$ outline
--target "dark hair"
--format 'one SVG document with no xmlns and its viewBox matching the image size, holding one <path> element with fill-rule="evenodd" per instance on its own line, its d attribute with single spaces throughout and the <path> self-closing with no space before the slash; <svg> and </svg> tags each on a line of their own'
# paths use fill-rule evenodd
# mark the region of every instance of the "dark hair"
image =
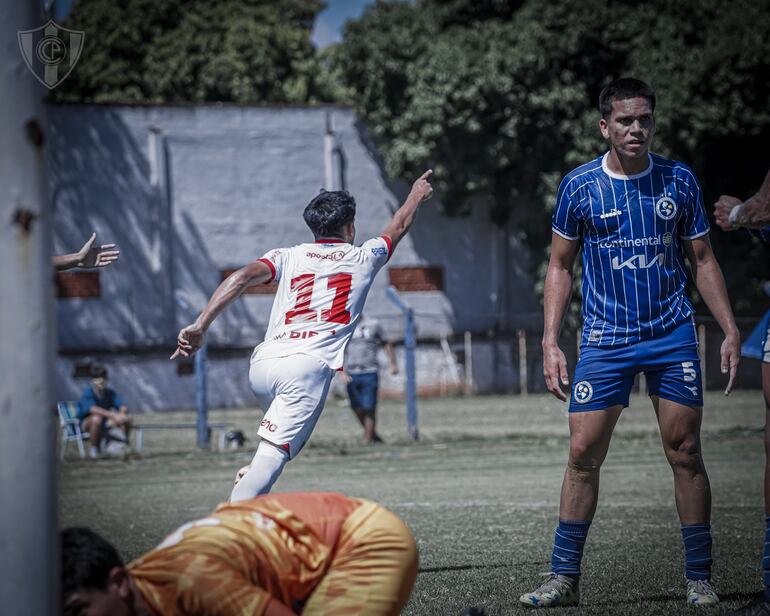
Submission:
<svg viewBox="0 0 770 616">
<path fill-rule="evenodd" d="M 356 208 L 355 201 L 351 194 L 343 190 L 338 191 L 323 191 L 312 200 L 306 207 L 303 213 L 303 218 L 316 238 L 335 237 L 340 236 L 343 227 L 354 220 Z"/>
<path fill-rule="evenodd" d="M 116 549 L 102 537 L 90 529 L 82 527 L 74 527 L 63 530 L 60 535 L 61 545 L 61 600 L 63 606 L 71 595 L 81 589 L 87 589 L 106 590 L 110 570 L 125 565 Z"/>
<path fill-rule="evenodd" d="M 604 87 L 599 96 L 599 108 L 602 118 L 609 119 L 612 109 L 612 103 L 617 100 L 622 100 L 641 97 L 646 98 L 654 112 L 656 104 L 656 96 L 653 88 L 643 81 L 633 78 L 621 78 L 613 81 L 605 87 Z"/>
<path fill-rule="evenodd" d="M 106 380 L 108 374 L 107 370 L 103 365 L 99 364 L 92 364 L 89 371 L 91 379 L 100 378 L 105 378 Z"/>
</svg>

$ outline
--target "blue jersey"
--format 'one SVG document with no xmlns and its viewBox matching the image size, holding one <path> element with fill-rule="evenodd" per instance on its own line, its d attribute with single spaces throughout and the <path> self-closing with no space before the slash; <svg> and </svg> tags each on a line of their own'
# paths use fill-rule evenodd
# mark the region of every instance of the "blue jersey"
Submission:
<svg viewBox="0 0 770 616">
<path fill-rule="evenodd" d="M 607 154 L 575 169 L 564 178 L 560 186 L 552 222 L 553 231 L 566 239 L 582 241 L 583 280 L 582 285 L 584 324 L 581 345 L 611 348 L 655 337 L 668 332 L 692 316 L 694 311 L 685 291 L 687 277 L 682 242 L 706 235 L 710 229 L 697 179 L 687 165 L 655 155 L 649 155 L 649 165 L 645 171 L 632 176 L 621 176 L 610 171 L 606 165 Z"/>
<path fill-rule="evenodd" d="M 97 396 L 90 385 L 85 388 L 78 405 L 79 409 L 77 418 L 82 419 L 88 416 L 92 407 L 97 406 L 106 410 L 119 410 L 124 404 L 121 398 L 111 388 L 106 388 L 101 396 Z"/>
</svg>

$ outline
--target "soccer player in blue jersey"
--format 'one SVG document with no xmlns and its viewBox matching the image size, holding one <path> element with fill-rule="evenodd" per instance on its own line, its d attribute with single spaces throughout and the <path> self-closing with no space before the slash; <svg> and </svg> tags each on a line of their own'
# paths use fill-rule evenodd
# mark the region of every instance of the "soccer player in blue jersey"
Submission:
<svg viewBox="0 0 770 616">
<path fill-rule="evenodd" d="M 692 306 L 685 291 L 687 276 L 684 257 L 689 261 L 697 289 L 726 335 L 721 348 L 721 369 L 730 373 L 726 394 L 732 389 L 739 360 L 739 337 L 722 276 L 708 240 L 709 226 L 696 176 L 685 164 L 648 153 L 655 130 L 655 93 L 646 83 L 628 77 L 611 82 L 599 95 L 600 129 L 610 151 L 570 172 L 561 183 L 552 222 L 552 243 L 544 295 L 544 374 L 548 390 L 561 400 L 567 400 L 562 387 L 568 384 L 566 359 L 558 344 L 559 331 L 572 287 L 574 261 L 582 245 L 584 326 L 569 408 L 570 450 L 561 493 L 559 522 L 555 534 L 550 575 L 540 587 L 519 599 L 528 606 L 547 607 L 578 604 L 583 546 L 597 505 L 600 468 L 606 456 L 614 427 L 628 400 L 636 373 L 645 373 L 665 452 L 673 471 L 676 501 L 686 553 L 685 577 L 687 602 L 693 605 L 713 605 L 719 600 L 711 585 L 710 485 L 701 455 L 700 436 L 703 393 Z"/>
<path fill-rule="evenodd" d="M 765 440 L 765 469 L 764 492 L 766 520 L 766 528 L 763 561 L 763 579 L 765 586 L 764 592 L 753 601 L 742 608 L 729 613 L 735 616 L 770 616 L 770 432 L 768 428 L 770 424 L 770 323 L 766 323 L 763 327 L 765 334 L 762 346 L 762 380 L 766 409 Z M 733 231 L 740 227 L 750 228 L 766 242 L 770 243 L 770 171 L 768 171 L 762 186 L 758 192 L 744 203 L 732 196 L 722 195 L 714 206 L 717 224 L 725 231 Z"/>
</svg>

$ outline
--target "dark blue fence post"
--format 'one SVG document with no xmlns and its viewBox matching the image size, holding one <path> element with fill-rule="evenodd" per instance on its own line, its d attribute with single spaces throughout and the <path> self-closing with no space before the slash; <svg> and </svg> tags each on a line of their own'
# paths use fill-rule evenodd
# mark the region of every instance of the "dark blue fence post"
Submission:
<svg viewBox="0 0 770 616">
<path fill-rule="evenodd" d="M 410 437 L 414 440 L 419 440 L 416 374 L 415 354 L 416 346 L 416 330 L 414 322 L 414 313 L 411 307 L 405 304 L 394 287 L 390 285 L 387 290 L 388 298 L 404 313 L 404 341 L 405 355 L 406 389 L 405 395 L 406 399 L 407 430 Z"/>
<path fill-rule="evenodd" d="M 196 412 L 197 446 L 200 448 L 210 448 L 210 432 L 208 426 L 207 414 L 208 410 L 207 399 L 207 343 L 205 340 L 203 344 L 196 354 L 194 360 L 196 391 Z"/>
</svg>

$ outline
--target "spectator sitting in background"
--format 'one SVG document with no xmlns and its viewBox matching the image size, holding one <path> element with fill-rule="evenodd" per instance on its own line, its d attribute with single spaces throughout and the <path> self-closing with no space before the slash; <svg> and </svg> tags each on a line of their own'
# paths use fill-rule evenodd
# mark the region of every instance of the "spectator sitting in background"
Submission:
<svg viewBox="0 0 770 616">
<path fill-rule="evenodd" d="M 113 389 L 107 387 L 107 372 L 106 367 L 94 364 L 91 368 L 91 383 L 84 391 L 79 402 L 79 411 L 78 416 L 81 421 L 81 428 L 90 433 L 90 455 L 93 459 L 99 455 L 102 436 L 105 435 L 105 426 L 111 435 L 113 429 L 120 431 L 122 440 L 127 443 L 132 420 L 128 413 L 127 407 Z"/>
<path fill-rule="evenodd" d="M 376 410 L 379 384 L 377 352 L 382 345 L 389 360 L 391 374 L 398 374 L 398 367 L 394 351 L 391 343 L 384 340 L 382 330 L 379 324 L 362 316 L 361 322 L 355 331 L 347 347 L 342 377 L 346 384 L 351 406 L 364 430 L 363 442 L 367 444 L 383 442 L 376 430 Z"/>
</svg>

